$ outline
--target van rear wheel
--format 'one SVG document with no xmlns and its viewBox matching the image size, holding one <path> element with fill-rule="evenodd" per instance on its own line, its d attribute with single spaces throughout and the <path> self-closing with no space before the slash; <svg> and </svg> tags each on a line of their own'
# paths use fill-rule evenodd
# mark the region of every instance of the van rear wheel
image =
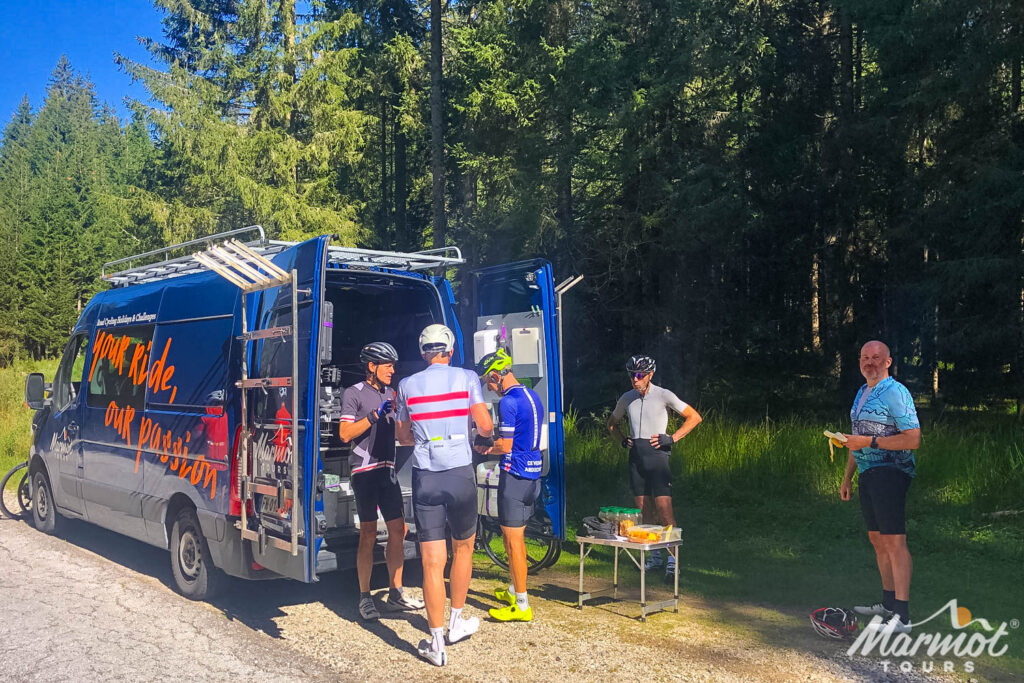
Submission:
<svg viewBox="0 0 1024 683">
<path fill-rule="evenodd" d="M 172 573 L 178 590 L 186 597 L 193 600 L 206 600 L 214 596 L 221 588 L 225 578 L 222 572 L 213 565 L 209 549 L 195 513 L 191 508 L 184 508 L 178 512 L 173 525 L 170 543 L 170 556 Z"/>
<path fill-rule="evenodd" d="M 56 533 L 58 515 L 52 494 L 52 490 L 46 473 L 41 470 L 34 473 L 33 480 L 35 495 L 31 505 L 34 525 L 38 530 L 51 535 Z"/>
</svg>

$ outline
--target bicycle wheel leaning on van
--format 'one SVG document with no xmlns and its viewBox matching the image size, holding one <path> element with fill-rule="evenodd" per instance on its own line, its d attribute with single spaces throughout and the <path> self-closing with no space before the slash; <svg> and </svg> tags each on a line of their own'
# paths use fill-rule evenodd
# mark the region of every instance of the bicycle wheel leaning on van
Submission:
<svg viewBox="0 0 1024 683">
<path fill-rule="evenodd" d="M 27 469 L 28 463 L 24 461 L 11 469 L 0 481 L 0 512 L 12 519 L 18 519 L 29 513 L 31 508 L 31 494 Z M 21 472 L 20 479 L 15 490 L 20 511 L 15 511 L 7 507 L 3 494 L 9 481 Z"/>
<path fill-rule="evenodd" d="M 208 546 L 195 513 L 191 508 L 186 507 L 178 512 L 173 523 L 170 542 L 170 556 L 172 573 L 178 590 L 186 597 L 193 600 L 206 600 L 216 595 L 222 588 L 226 578 L 222 571 L 214 566 Z"/>
<path fill-rule="evenodd" d="M 531 520 L 527 525 L 524 538 L 527 558 L 527 573 L 533 575 L 556 562 L 561 552 L 561 541 L 539 524 Z M 495 520 L 481 518 L 478 527 L 478 536 L 477 543 L 494 563 L 504 569 L 509 569 L 508 558 L 500 526 Z"/>
<path fill-rule="evenodd" d="M 0 480 L 0 511 L 12 519 L 18 519 L 26 514 L 32 508 L 32 498 L 29 492 L 29 473 L 21 471 L 28 467 L 30 463 L 18 463 Z M 7 507 L 7 503 L 4 499 L 3 492 L 7 489 L 7 484 L 18 472 L 22 473 L 22 478 L 18 479 L 15 491 L 19 511 L 14 511 Z"/>
</svg>

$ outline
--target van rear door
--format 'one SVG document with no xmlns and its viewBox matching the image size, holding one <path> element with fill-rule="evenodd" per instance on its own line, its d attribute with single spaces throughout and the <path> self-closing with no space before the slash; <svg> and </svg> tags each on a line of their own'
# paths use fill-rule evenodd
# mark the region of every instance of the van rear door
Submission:
<svg viewBox="0 0 1024 683">
<path fill-rule="evenodd" d="M 320 309 L 323 301 L 323 274 L 329 236 L 320 236 L 285 249 L 269 259 L 278 267 L 295 275 L 294 284 L 264 289 L 245 303 L 249 331 L 248 377 L 264 383 L 246 390 L 246 421 L 248 434 L 249 474 L 253 516 L 247 519 L 248 532 L 255 532 L 258 538 L 250 539 L 254 560 L 262 566 L 284 576 L 306 582 L 314 580 L 314 562 L 320 531 L 314 523 L 313 500 L 318 470 L 318 428 L 317 383 Z M 297 483 L 292 480 L 292 461 L 296 460 Z M 297 327 L 297 345 L 290 326 Z M 292 538 L 297 538 L 297 548 L 290 547 Z M 298 490 L 293 500 L 291 490 Z"/>
<path fill-rule="evenodd" d="M 500 346 L 511 352 L 515 376 L 533 388 L 543 400 L 547 416 L 546 433 L 542 432 L 543 471 L 542 508 L 551 522 L 553 535 L 565 540 L 564 437 L 562 419 L 561 360 L 559 356 L 557 299 L 551 264 L 545 260 L 535 259 L 486 268 L 471 272 L 470 312 L 472 320 L 468 321 L 465 363 L 469 366 Z"/>
</svg>

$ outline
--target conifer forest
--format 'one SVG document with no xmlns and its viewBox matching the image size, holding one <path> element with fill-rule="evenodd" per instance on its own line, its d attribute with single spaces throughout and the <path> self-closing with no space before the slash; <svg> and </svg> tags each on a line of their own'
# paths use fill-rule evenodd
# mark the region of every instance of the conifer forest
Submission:
<svg viewBox="0 0 1024 683">
<path fill-rule="evenodd" d="M 658 381 L 695 400 L 754 412 L 849 397 L 861 381 L 856 359 L 861 342 L 878 337 L 891 345 L 896 376 L 932 405 L 983 406 L 1020 414 L 1024 395 L 1024 3 L 1014 0 L 194 0 L 154 0 L 164 31 L 139 37 L 152 59 L 132 60 L 110 49 L 126 81 L 142 82 L 149 96 L 128 102 L 126 117 L 98 98 L 89 79 L 64 57 L 53 67 L 44 99 L 5 113 L 0 144 L 0 362 L 58 356 L 83 304 L 104 286 L 100 275 L 103 262 L 242 226 L 260 223 L 274 239 L 295 240 L 332 232 L 339 244 L 396 251 L 459 245 L 470 267 L 534 257 L 550 259 L 558 278 L 586 276 L 565 299 L 565 376 L 570 398 L 580 411 L 600 410 L 625 389 L 624 358 L 643 351 L 658 359 Z"/>
</svg>

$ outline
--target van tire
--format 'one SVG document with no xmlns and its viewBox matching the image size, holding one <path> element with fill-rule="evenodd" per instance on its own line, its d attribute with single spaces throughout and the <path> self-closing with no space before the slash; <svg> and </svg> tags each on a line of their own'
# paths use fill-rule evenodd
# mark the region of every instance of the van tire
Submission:
<svg viewBox="0 0 1024 683">
<path fill-rule="evenodd" d="M 32 507 L 32 514 L 34 525 L 37 530 L 52 535 L 56 533 L 58 524 L 58 515 L 52 494 L 52 490 L 47 474 L 42 470 L 37 470 L 33 476 L 34 490 L 34 497 Z"/>
<path fill-rule="evenodd" d="M 170 542 L 170 551 L 171 567 L 176 586 L 181 594 L 192 600 L 208 600 L 217 594 L 223 585 L 225 577 L 221 571 L 214 566 L 208 546 L 195 513 L 191 508 L 187 507 L 178 511 L 173 524 Z"/>
</svg>

